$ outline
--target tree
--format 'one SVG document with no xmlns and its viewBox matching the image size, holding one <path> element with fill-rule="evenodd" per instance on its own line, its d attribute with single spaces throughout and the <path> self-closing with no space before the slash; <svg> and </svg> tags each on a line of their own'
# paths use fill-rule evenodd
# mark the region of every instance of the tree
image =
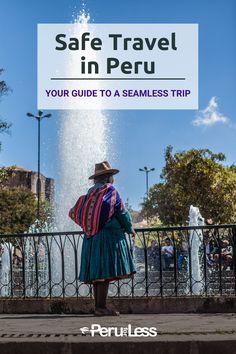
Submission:
<svg viewBox="0 0 236 354">
<path fill-rule="evenodd" d="M 154 185 L 150 190 L 149 197 L 143 204 L 142 212 L 146 213 L 150 216 L 159 216 L 163 224 L 185 224 L 188 219 L 189 208 L 191 204 L 198 207 L 202 215 L 206 219 L 211 219 L 216 223 L 226 223 L 235 222 L 236 212 L 236 170 L 235 166 L 226 166 L 221 163 L 226 159 L 223 153 L 215 154 L 207 149 L 194 149 L 173 154 L 171 146 L 168 146 L 165 152 L 165 165 L 162 171 L 160 183 Z"/>
<path fill-rule="evenodd" d="M 35 224 L 37 212 L 37 201 L 34 194 L 27 188 L 20 187 L 8 188 L 6 182 L 14 175 L 14 166 L 10 167 L 0 167 L 0 217 L 1 221 L 0 226 L 0 234 L 7 233 L 22 233 L 29 230 L 30 225 Z M 40 219 L 37 224 L 38 230 L 47 222 L 52 219 L 52 211 L 47 202 L 41 202 L 40 215 Z M 2 96 L 7 94 L 10 90 L 10 89 L 4 80 L 0 80 L 0 101 Z M 0 133 L 5 133 L 10 131 L 11 124 L 0 119 Z M 0 76 L 3 72 L 3 69 L 0 69 Z M 1 141 L 0 143 L 0 151 L 1 149 Z"/>
<path fill-rule="evenodd" d="M 12 234 L 23 233 L 29 231 L 29 229 L 34 223 L 34 228 L 40 231 L 45 227 L 45 224 L 51 225 L 53 217 L 52 213 L 52 209 L 49 202 L 45 201 L 40 203 L 40 217 L 38 222 L 37 219 L 37 199 L 35 198 L 35 194 L 31 192 L 28 188 L 22 187 L 6 188 L 8 187 L 0 187 L 0 214 L 1 218 L 0 229 L 0 234 L 8 233 Z"/>
<path fill-rule="evenodd" d="M 7 94 L 10 90 L 10 88 L 9 88 L 4 80 L 0 80 L 0 101 L 2 96 Z M 11 128 L 11 123 L 9 123 L 0 119 L 0 133 L 9 132 L 10 126 Z M 0 69 L 0 76 L 3 72 L 3 69 Z M 1 141 L 0 143 L 0 151 L 1 149 Z"/>
<path fill-rule="evenodd" d="M 0 168 L 0 187 L 12 174 L 12 168 Z M 4 80 L 0 80 L 0 101 L 2 96 L 7 94 L 10 90 L 10 88 L 9 88 Z M 0 119 L 0 133 L 9 133 L 9 130 L 11 126 L 11 123 L 9 123 Z M 3 69 L 0 69 L 0 75 L 3 73 Z M 0 142 L 0 152 L 1 150 L 1 140 Z"/>
<path fill-rule="evenodd" d="M 0 168 L 0 188 L 4 186 L 8 179 L 10 179 L 14 174 L 14 166 L 10 166 L 12 167 L 4 167 Z"/>
<path fill-rule="evenodd" d="M 9 89 L 9 88 L 4 80 L 0 80 L 0 97 L 8 93 Z M 0 69 L 0 75 L 2 74 L 4 70 L 2 69 Z"/>
<path fill-rule="evenodd" d="M 36 202 L 35 195 L 31 191 L 26 188 L 20 187 L 10 188 L 6 188 L 2 187 L 4 188 L 0 188 L 0 210 L 1 220 L 0 229 L 0 233 L 22 233 L 28 230 L 31 224 L 35 222 L 36 216 Z"/>
</svg>

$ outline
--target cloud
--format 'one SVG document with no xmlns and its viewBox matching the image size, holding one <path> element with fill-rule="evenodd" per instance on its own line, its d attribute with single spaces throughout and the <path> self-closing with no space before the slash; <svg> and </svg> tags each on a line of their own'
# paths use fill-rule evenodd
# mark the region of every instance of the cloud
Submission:
<svg viewBox="0 0 236 354">
<path fill-rule="evenodd" d="M 192 122 L 194 126 L 208 126 L 206 127 L 212 126 L 217 123 L 228 124 L 230 123 L 230 119 L 219 112 L 218 107 L 217 99 L 214 95 L 210 100 L 207 107 L 203 110 L 198 112 L 195 119 Z"/>
</svg>

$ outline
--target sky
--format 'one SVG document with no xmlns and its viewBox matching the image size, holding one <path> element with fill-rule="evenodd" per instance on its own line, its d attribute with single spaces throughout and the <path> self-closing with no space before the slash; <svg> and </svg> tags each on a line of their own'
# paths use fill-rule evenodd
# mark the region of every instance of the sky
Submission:
<svg viewBox="0 0 236 354">
<path fill-rule="evenodd" d="M 193 110 L 131 110 L 109 111 L 108 113 L 112 128 L 111 135 L 113 142 L 112 148 L 115 152 L 110 162 L 121 171 L 116 180 L 116 184 L 124 200 L 128 199 L 133 208 L 139 208 L 145 193 L 145 174 L 138 171 L 145 166 L 156 169 L 149 176 L 149 186 L 159 181 L 159 177 L 164 164 L 164 152 L 167 145 L 173 145 L 174 152 L 194 148 L 207 148 L 215 152 L 224 152 L 227 158 L 226 163 L 230 165 L 236 162 L 236 99 L 236 0 L 200 0 L 196 1 L 182 0 L 150 1 L 128 0 L 113 1 L 107 0 L 87 0 L 83 6 L 82 1 L 68 0 L 33 1 L 25 0 L 1 0 L 0 15 L 0 67 L 5 69 L 3 78 L 13 90 L 0 101 L 0 118 L 12 122 L 11 135 L 1 135 L 2 147 L 0 155 L 0 165 L 18 165 L 30 170 L 37 170 L 37 126 L 35 121 L 26 117 L 26 112 L 37 112 L 37 23 L 70 23 L 83 7 L 89 13 L 93 23 L 199 23 L 199 111 Z M 57 179 L 56 163 L 57 157 L 57 135 L 60 112 L 52 110 L 52 119 L 42 122 L 42 174 Z"/>
</svg>

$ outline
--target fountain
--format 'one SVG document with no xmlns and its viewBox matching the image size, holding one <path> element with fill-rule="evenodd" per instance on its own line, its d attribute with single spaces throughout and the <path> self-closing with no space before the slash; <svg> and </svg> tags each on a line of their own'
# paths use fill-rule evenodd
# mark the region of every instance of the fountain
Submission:
<svg viewBox="0 0 236 354">
<path fill-rule="evenodd" d="M 11 278 L 10 265 L 12 261 L 13 255 L 13 247 L 12 243 L 8 242 L 5 242 L 1 245 L 0 243 L 1 255 L 1 261 L 0 282 L 0 296 L 5 297 L 10 295 L 11 289 L 11 285 L 10 287 L 11 282 Z"/>
<path fill-rule="evenodd" d="M 58 140 L 58 148 L 59 164 L 58 169 L 59 179 L 56 191 L 56 223 L 57 231 L 71 231 L 79 229 L 72 220 L 67 216 L 70 209 L 75 203 L 79 196 L 87 192 L 90 185 L 87 177 L 92 174 L 95 163 L 109 159 L 111 144 L 108 137 L 108 116 L 101 110 L 94 111 L 88 110 L 70 110 L 62 112 L 60 120 L 60 126 Z M 74 287 L 76 280 L 76 261 L 78 264 L 78 271 L 79 273 L 81 246 L 82 248 L 82 241 L 81 237 L 73 238 L 73 236 L 68 236 L 63 238 L 55 237 L 51 239 L 52 261 L 52 280 L 55 284 L 59 284 L 63 270 L 61 253 L 63 248 L 64 276 L 67 284 L 71 284 L 67 287 L 66 294 L 72 296 L 75 291 Z M 74 26 L 74 31 L 77 35 L 82 30 L 87 32 L 90 16 L 83 10 L 78 18 L 75 19 Z M 77 60 L 73 59 L 68 64 L 68 76 L 74 76 L 78 65 Z M 60 295 L 60 285 L 54 287 L 53 291 L 54 295 Z M 83 295 L 86 295 L 87 287 L 82 285 L 81 291 L 84 287 Z M 77 255 L 73 255 L 75 247 L 77 251 Z M 95 81 L 96 89 L 99 84 Z"/>
<path fill-rule="evenodd" d="M 203 255 L 200 248 L 203 244 L 203 235 L 202 230 L 190 230 L 189 242 L 191 258 L 191 273 L 189 268 L 189 274 L 192 281 L 192 291 L 193 295 L 200 295 L 203 290 L 202 274 L 203 264 Z M 189 213 L 189 226 L 200 226 L 204 225 L 204 218 L 202 217 L 198 208 L 191 205 Z"/>
<path fill-rule="evenodd" d="M 109 159 L 108 145 L 110 151 L 111 145 L 108 135 L 108 116 L 101 110 L 94 111 L 88 110 L 71 110 L 67 111 L 63 111 L 61 115 L 58 142 L 58 146 L 59 166 L 58 164 L 59 179 L 56 190 L 57 201 L 56 214 L 56 223 L 58 231 L 62 231 L 75 230 L 75 224 L 68 216 L 68 211 L 76 201 L 80 195 L 86 192 L 89 187 L 88 176 L 92 174 L 95 163 Z M 87 32 L 88 22 L 90 18 L 89 13 L 87 16 L 83 10 L 79 17 L 75 20 L 74 27 L 75 33 L 79 33 L 82 29 Z M 68 66 L 68 76 L 75 76 L 76 69 L 78 65 L 76 60 L 72 59 Z M 96 89 L 99 83 L 95 81 Z"/>
</svg>

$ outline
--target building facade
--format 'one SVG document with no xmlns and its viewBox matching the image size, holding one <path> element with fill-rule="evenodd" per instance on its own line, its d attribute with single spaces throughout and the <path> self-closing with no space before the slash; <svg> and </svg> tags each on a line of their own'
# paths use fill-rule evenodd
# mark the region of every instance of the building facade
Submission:
<svg viewBox="0 0 236 354">
<path fill-rule="evenodd" d="M 17 166 L 13 168 L 13 176 L 7 181 L 6 186 L 11 187 L 25 187 L 31 190 L 36 196 L 37 198 L 37 185 L 38 173 L 34 171 L 26 170 L 25 168 L 18 166 Z M 50 202 L 50 204 L 53 204 L 54 196 L 54 179 L 43 176 L 45 175 L 40 174 L 40 192 L 42 200 L 44 201 L 46 200 Z"/>
</svg>

